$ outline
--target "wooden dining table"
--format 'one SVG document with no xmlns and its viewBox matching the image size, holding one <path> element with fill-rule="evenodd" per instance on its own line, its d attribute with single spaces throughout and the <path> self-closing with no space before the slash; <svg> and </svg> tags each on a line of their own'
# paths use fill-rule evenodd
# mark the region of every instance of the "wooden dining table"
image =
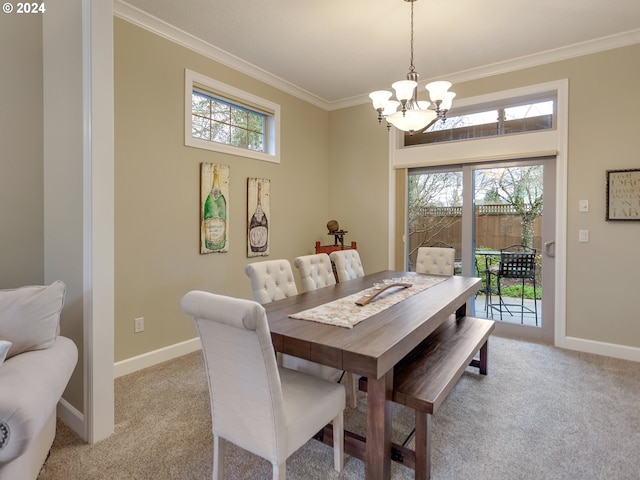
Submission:
<svg viewBox="0 0 640 480">
<path fill-rule="evenodd" d="M 266 311 L 274 347 L 277 351 L 367 377 L 368 385 L 366 416 L 366 438 L 345 432 L 345 453 L 364 460 L 366 480 L 389 480 L 391 471 L 391 412 L 394 366 L 427 337 L 450 315 L 464 316 L 466 312 L 466 303 L 481 287 L 481 279 L 472 277 L 453 276 L 397 303 L 350 328 L 290 318 L 290 315 L 369 289 L 375 284 L 414 273 L 387 270 L 279 300 L 263 305 Z"/>
</svg>

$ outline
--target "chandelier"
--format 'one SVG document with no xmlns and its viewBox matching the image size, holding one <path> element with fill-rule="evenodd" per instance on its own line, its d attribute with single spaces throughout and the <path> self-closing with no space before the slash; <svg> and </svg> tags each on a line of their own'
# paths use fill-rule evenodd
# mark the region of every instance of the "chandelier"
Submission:
<svg viewBox="0 0 640 480">
<path fill-rule="evenodd" d="M 398 81 L 392 84 L 397 100 L 391 100 L 392 92 L 385 90 L 375 91 L 369 94 L 374 108 L 378 113 L 379 124 L 385 119 L 388 127 L 393 126 L 412 135 L 415 132 L 423 130 L 429 126 L 438 119 L 444 120 L 456 94 L 447 90 L 451 87 L 451 82 L 443 81 L 435 81 L 424 86 L 429 92 L 431 102 L 417 100 L 417 91 L 419 74 L 415 70 L 413 63 L 414 53 L 414 5 L 415 0 L 403 0 L 411 4 L 411 32 L 410 67 L 405 80 Z"/>
</svg>

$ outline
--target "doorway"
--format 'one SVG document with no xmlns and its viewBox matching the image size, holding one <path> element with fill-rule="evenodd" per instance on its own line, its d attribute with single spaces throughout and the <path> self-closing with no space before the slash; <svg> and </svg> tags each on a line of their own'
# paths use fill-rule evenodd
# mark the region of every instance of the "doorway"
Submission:
<svg viewBox="0 0 640 480">
<path fill-rule="evenodd" d="M 455 249 L 455 274 L 480 277 L 483 281 L 482 289 L 469 306 L 472 315 L 495 320 L 497 332 L 552 343 L 554 334 L 555 222 L 555 157 L 538 158 L 443 167 L 410 169 L 408 177 L 407 238 L 406 262 L 408 270 L 414 270 L 417 249 L 422 246 L 449 246 Z M 501 261 L 508 255 L 506 248 L 519 244 L 531 252 L 531 269 L 516 278 L 501 271 Z"/>
</svg>

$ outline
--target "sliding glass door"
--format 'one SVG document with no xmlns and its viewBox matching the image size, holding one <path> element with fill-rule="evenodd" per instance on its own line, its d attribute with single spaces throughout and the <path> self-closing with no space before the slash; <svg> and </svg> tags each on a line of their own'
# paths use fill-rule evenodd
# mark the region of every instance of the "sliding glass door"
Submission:
<svg viewBox="0 0 640 480">
<path fill-rule="evenodd" d="M 554 210 L 555 176 L 554 157 L 506 162 L 495 162 L 433 169 L 429 168 L 409 170 L 408 187 L 407 236 L 407 267 L 413 271 L 418 248 L 424 246 L 450 246 L 456 250 L 456 274 L 481 277 L 483 281 L 483 288 L 470 306 L 473 315 L 497 320 L 497 329 L 536 339 L 552 341 L 553 335 L 554 266 L 553 255 L 555 228 Z"/>
<path fill-rule="evenodd" d="M 456 262 L 458 266 L 456 273 L 460 273 L 460 269 L 462 253 L 462 238 L 463 174 L 462 169 L 448 169 L 441 170 L 422 170 L 410 173 L 408 180 L 408 193 L 409 197 L 407 217 L 408 233 L 408 265 L 410 270 L 414 271 L 418 248 L 426 246 L 446 246 L 456 249 Z"/>
</svg>

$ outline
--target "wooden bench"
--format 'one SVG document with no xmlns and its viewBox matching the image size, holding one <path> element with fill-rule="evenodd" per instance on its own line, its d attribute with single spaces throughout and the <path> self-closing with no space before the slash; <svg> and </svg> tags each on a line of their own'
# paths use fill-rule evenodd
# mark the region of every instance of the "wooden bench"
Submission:
<svg viewBox="0 0 640 480">
<path fill-rule="evenodd" d="M 465 316 L 457 319 L 452 315 L 426 339 L 395 366 L 394 373 L 393 401 L 411 408 L 415 410 L 415 452 L 396 443 L 392 447 L 392 459 L 415 469 L 415 480 L 426 480 L 430 478 L 431 463 L 430 452 L 431 418 L 462 375 L 465 369 L 470 365 L 479 368 L 480 374 L 487 375 L 488 359 L 488 339 L 495 326 L 494 321 Z M 359 382 L 359 389 L 366 392 L 367 388 L 367 379 L 363 377 Z M 479 359 L 474 358 L 479 351 Z"/>
</svg>

